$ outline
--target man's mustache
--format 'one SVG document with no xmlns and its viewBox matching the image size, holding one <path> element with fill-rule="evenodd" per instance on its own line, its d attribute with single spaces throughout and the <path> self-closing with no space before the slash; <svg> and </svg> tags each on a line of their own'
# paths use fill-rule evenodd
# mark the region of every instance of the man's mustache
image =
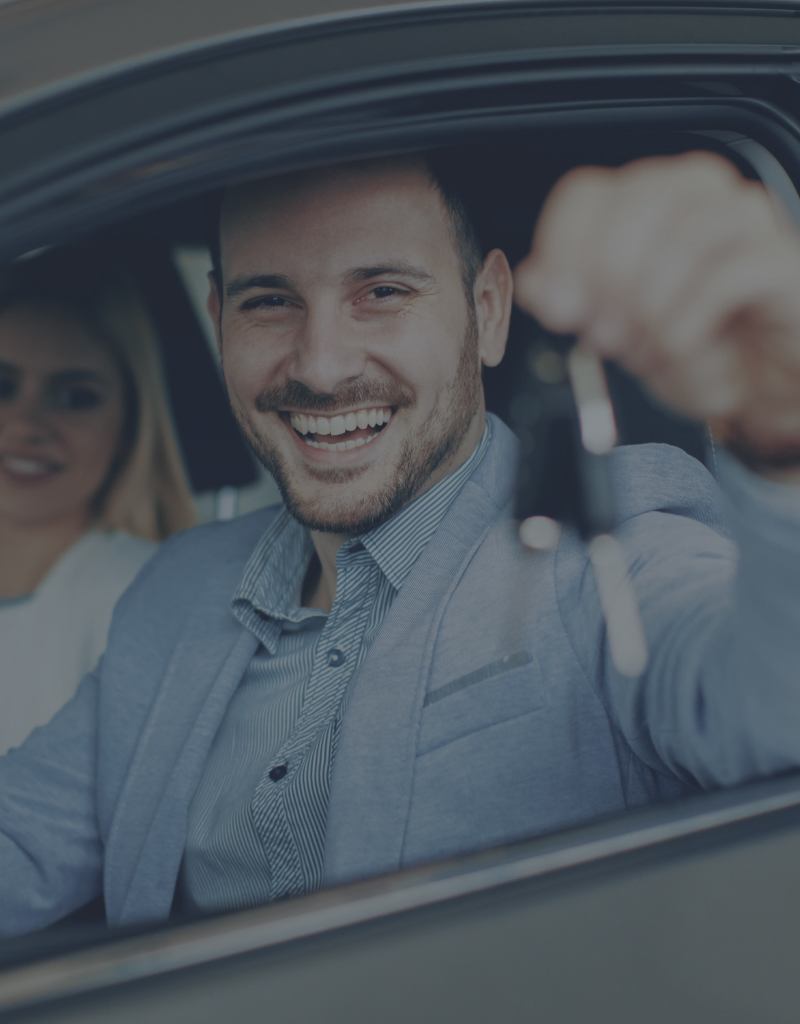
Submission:
<svg viewBox="0 0 800 1024">
<path fill-rule="evenodd" d="M 332 393 L 317 393 L 299 380 L 290 380 L 283 384 L 264 390 L 255 401 L 256 409 L 262 413 L 283 411 L 289 409 L 323 413 L 345 408 L 366 407 L 406 407 L 414 405 L 414 395 L 411 389 L 394 381 L 367 380 L 358 378 L 345 383 Z"/>
</svg>

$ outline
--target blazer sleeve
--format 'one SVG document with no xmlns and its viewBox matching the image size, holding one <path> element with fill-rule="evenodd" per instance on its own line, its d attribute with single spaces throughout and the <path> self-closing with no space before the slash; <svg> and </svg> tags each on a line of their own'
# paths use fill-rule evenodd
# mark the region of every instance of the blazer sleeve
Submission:
<svg viewBox="0 0 800 1024">
<path fill-rule="evenodd" d="M 92 672 L 83 679 L 75 696 L 47 725 L 34 730 L 22 746 L 0 758 L 0 936 L 11 937 L 46 926 L 99 896 L 102 890 L 102 843 L 97 822 L 95 788 L 96 783 L 98 676 Z"/>
<path fill-rule="evenodd" d="M 640 679 L 623 678 L 613 667 L 604 642 L 602 621 L 592 582 L 590 602 L 597 622 L 599 662 L 594 668 L 610 713 L 636 754 L 655 770 L 664 771 L 708 788 L 730 785 L 800 767 L 800 489 L 779 488 L 783 501 L 770 500 L 770 487 L 724 458 L 719 477 L 727 500 L 727 521 L 733 538 L 729 540 L 699 518 L 654 511 L 629 519 L 620 530 L 641 608 L 649 650 L 649 665 Z M 752 478 L 746 487 L 742 473 Z"/>
</svg>

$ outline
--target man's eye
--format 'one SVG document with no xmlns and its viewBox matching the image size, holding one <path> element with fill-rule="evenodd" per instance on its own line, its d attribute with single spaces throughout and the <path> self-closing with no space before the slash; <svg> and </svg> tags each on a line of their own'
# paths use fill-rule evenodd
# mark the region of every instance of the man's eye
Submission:
<svg viewBox="0 0 800 1024">
<path fill-rule="evenodd" d="M 290 304 L 290 300 L 286 297 L 281 295 L 264 295 L 249 300 L 242 304 L 242 310 L 250 310 L 260 308 L 279 308 Z"/>
<path fill-rule="evenodd" d="M 102 401 L 101 395 L 96 391 L 90 388 L 78 386 L 70 386 L 59 389 L 55 396 L 57 406 L 62 409 L 77 410 L 87 410 L 97 407 Z"/>
<path fill-rule="evenodd" d="M 372 290 L 372 294 L 377 298 L 381 298 L 390 297 L 401 293 L 399 289 L 393 286 L 378 286 Z"/>
<path fill-rule="evenodd" d="M 14 398 L 17 392 L 17 382 L 11 378 L 0 378 L 0 400 L 9 400 Z"/>
</svg>

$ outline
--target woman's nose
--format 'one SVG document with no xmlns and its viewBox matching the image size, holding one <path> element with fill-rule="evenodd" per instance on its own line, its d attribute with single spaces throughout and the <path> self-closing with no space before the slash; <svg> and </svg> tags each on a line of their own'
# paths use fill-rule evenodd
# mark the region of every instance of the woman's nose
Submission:
<svg viewBox="0 0 800 1024">
<path fill-rule="evenodd" d="M 0 405 L 0 432 L 6 440 L 15 440 L 21 443 L 34 444 L 44 443 L 52 437 L 53 431 L 47 412 L 38 396 L 28 396 L 22 395 L 7 405 Z"/>
</svg>

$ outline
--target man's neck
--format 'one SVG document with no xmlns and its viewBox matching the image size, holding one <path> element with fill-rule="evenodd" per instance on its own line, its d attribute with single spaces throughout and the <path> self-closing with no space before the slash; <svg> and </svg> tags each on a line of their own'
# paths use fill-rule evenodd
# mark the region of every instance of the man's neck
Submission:
<svg viewBox="0 0 800 1024">
<path fill-rule="evenodd" d="M 329 614 L 335 600 L 337 575 L 336 558 L 340 546 L 354 535 L 310 531 L 317 557 L 313 559 L 304 584 L 302 602 L 304 606 L 319 609 Z M 485 426 L 485 410 L 481 408 L 480 414 L 475 417 L 456 452 L 431 475 L 404 508 L 421 497 L 442 480 L 457 470 L 477 448 Z"/>
<path fill-rule="evenodd" d="M 336 566 L 336 556 L 341 545 L 349 539 L 349 535 L 312 531 L 312 537 L 317 557 L 313 559 L 305 580 L 303 602 L 305 606 L 319 609 L 329 614 L 335 598 L 337 573 Z"/>
</svg>

